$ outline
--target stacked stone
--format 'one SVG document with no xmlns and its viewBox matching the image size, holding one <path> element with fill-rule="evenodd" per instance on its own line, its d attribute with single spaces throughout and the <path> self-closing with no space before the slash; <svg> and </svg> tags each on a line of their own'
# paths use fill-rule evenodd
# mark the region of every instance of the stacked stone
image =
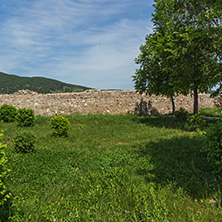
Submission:
<svg viewBox="0 0 222 222">
<path fill-rule="evenodd" d="M 128 113 L 132 114 L 137 113 L 141 113 L 151 115 L 159 113 L 162 114 L 168 114 L 172 112 L 172 107 L 170 98 L 163 96 L 149 96 L 145 94 L 140 94 L 133 90 L 115 90 L 111 91 L 95 90 L 89 90 L 78 93 L 66 93 L 44 94 L 40 94 L 27 90 L 21 90 L 11 95 L 6 94 L 4 95 L 0 95 L 0 105 L 5 104 L 9 104 L 19 108 L 30 108 L 34 110 L 35 114 L 38 114 L 48 116 L 52 116 L 56 113 L 61 114 L 72 114 L 76 113 L 81 114 L 95 113 L 112 114 L 124 114 Z M 175 98 L 176 111 L 181 107 L 186 109 L 187 111 L 192 112 L 193 108 L 193 97 L 180 95 Z M 218 104 L 219 99 L 210 98 L 210 94 L 199 94 L 199 107 L 214 107 Z M 221 103 L 222 105 L 222 98 Z"/>
</svg>

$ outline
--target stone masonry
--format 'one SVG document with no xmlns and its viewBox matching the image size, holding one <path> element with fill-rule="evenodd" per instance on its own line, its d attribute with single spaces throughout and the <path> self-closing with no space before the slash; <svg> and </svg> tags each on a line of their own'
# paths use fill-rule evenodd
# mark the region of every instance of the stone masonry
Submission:
<svg viewBox="0 0 222 222">
<path fill-rule="evenodd" d="M 27 90 L 21 90 L 13 94 L 6 94 L 0 95 L 0 106 L 4 104 L 9 104 L 19 108 L 24 108 L 24 107 L 33 109 L 36 115 L 41 114 L 39 115 L 51 116 L 56 114 L 54 113 L 63 114 L 85 114 L 92 113 L 115 114 L 124 114 L 128 113 L 132 114 L 137 113 L 137 114 L 142 113 L 149 115 L 158 113 L 163 114 L 167 114 L 172 112 L 171 100 L 165 96 L 150 96 L 143 94 L 141 95 L 134 90 L 126 90 L 120 91 L 116 90 L 112 91 L 90 90 L 78 93 L 68 93 L 46 94 L 40 94 Z M 187 111 L 192 112 L 193 108 L 193 97 L 180 95 L 180 96 L 175 97 L 175 105 L 177 110 L 181 107 L 185 108 Z M 199 94 L 199 107 L 217 107 L 221 100 L 210 98 L 210 94 Z"/>
</svg>

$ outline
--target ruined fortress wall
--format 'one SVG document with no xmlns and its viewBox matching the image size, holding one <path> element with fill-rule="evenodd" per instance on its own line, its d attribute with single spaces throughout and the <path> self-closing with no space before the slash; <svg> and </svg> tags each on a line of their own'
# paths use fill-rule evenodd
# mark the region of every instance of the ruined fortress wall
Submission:
<svg viewBox="0 0 222 222">
<path fill-rule="evenodd" d="M 19 108 L 30 108 L 34 110 L 35 114 L 50 116 L 55 115 L 55 113 L 62 114 L 72 114 L 76 113 L 80 114 L 95 113 L 124 114 L 128 113 L 133 114 L 133 113 L 156 114 L 156 113 L 165 114 L 171 113 L 172 109 L 171 100 L 165 96 L 155 96 L 141 95 L 133 90 L 113 91 L 89 90 L 79 93 L 68 93 L 46 94 L 40 94 L 26 90 L 22 90 L 10 95 L 8 94 L 0 95 L 0 106 L 4 104 L 9 104 Z M 176 111 L 181 107 L 185 108 L 187 111 L 192 112 L 193 108 L 193 97 L 181 95 L 175 98 Z M 217 104 L 217 100 L 210 98 L 210 94 L 199 94 L 199 107 L 215 107 Z"/>
</svg>

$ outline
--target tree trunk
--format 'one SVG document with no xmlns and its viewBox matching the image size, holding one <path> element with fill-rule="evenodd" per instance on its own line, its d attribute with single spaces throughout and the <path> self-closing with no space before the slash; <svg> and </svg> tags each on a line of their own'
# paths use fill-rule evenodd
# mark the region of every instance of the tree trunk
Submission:
<svg viewBox="0 0 222 222">
<path fill-rule="evenodd" d="M 198 88 L 196 85 L 194 88 L 194 101 L 193 114 L 199 113 L 198 112 Z"/>
<path fill-rule="evenodd" d="M 171 95 L 172 109 L 172 113 L 176 112 L 175 111 L 175 104 L 174 100 L 173 95 Z"/>
</svg>

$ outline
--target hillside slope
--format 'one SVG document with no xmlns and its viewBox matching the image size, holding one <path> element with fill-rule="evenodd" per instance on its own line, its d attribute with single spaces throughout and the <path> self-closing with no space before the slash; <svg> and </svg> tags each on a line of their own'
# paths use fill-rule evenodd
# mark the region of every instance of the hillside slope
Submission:
<svg viewBox="0 0 222 222">
<path fill-rule="evenodd" d="M 73 92 L 81 92 L 89 88 L 87 87 L 76 85 L 64 83 L 60 81 L 47 78 L 43 77 L 21 77 L 16 75 L 8 74 L 1 72 L 0 73 L 0 94 L 13 94 L 13 93 L 23 89 L 28 89 L 35 92 L 40 93 L 52 93 Z"/>
</svg>

